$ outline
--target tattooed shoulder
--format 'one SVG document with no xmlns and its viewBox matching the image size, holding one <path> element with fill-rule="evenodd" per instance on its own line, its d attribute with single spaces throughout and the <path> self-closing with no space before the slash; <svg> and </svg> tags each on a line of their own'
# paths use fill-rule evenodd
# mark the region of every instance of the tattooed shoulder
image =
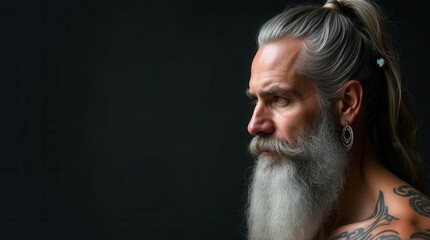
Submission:
<svg viewBox="0 0 430 240">
<path fill-rule="evenodd" d="M 422 230 L 417 228 L 413 223 L 413 222 L 407 219 L 402 219 L 398 216 L 393 215 L 390 211 L 389 207 L 386 202 L 384 194 L 381 190 L 374 210 L 370 217 L 366 220 L 371 220 L 367 226 L 351 230 L 345 231 L 331 238 L 333 240 L 343 240 L 366 239 L 370 240 L 374 239 L 387 240 L 392 240 L 411 239 L 416 240 L 421 239 L 430 240 L 430 225 Z M 421 215 L 425 214 L 429 215 L 430 207 L 429 209 L 428 198 L 424 195 L 419 193 L 418 191 L 405 186 L 394 189 L 394 192 L 399 195 L 403 195 L 406 197 L 415 198 L 412 203 L 410 202 L 411 207 L 415 210 L 421 212 Z M 424 203 L 424 199 L 428 199 L 426 203 Z"/>
<path fill-rule="evenodd" d="M 402 197 L 407 198 L 409 202 L 409 206 L 417 213 L 422 216 L 429 218 L 430 218 L 430 199 L 425 195 L 413 187 L 408 185 L 402 185 L 404 186 L 400 186 L 393 189 L 394 193 Z"/>
<path fill-rule="evenodd" d="M 383 191 L 380 191 L 377 203 L 374 211 L 368 219 L 374 219 L 371 224 L 366 227 L 359 228 L 352 231 L 346 231 L 330 239 L 334 240 L 349 239 L 347 240 L 362 239 L 384 239 L 381 237 L 389 237 L 394 240 L 398 239 L 399 234 L 397 231 L 388 229 L 382 229 L 381 227 L 389 225 L 392 222 L 398 220 L 397 218 L 389 214 L 388 209 L 385 203 Z"/>
</svg>

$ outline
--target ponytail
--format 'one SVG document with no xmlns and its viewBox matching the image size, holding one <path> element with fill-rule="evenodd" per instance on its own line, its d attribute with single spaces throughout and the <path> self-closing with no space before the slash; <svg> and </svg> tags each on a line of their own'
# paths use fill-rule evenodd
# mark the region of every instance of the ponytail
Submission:
<svg viewBox="0 0 430 240">
<path fill-rule="evenodd" d="M 381 67 L 383 72 L 381 79 L 374 79 L 378 81 L 385 80 L 386 82 L 386 116 L 379 116 L 380 119 L 375 123 L 373 130 L 374 139 L 381 156 L 384 165 L 400 177 L 424 191 L 420 169 L 421 162 L 419 156 L 416 151 L 416 136 L 417 124 L 403 93 L 405 87 L 402 85 L 398 54 L 394 47 L 386 28 L 388 20 L 376 4 L 365 0 L 337 0 L 335 4 L 328 2 L 326 6 L 334 9 L 348 16 L 360 32 L 363 32 L 366 37 L 368 37 L 373 46 L 375 53 L 385 61 Z M 371 104 L 371 98 L 366 101 Z"/>
<path fill-rule="evenodd" d="M 332 100 L 338 97 L 339 91 L 344 84 L 351 79 L 358 79 L 363 86 L 365 94 L 364 102 L 367 125 L 382 163 L 399 177 L 425 192 L 420 170 L 420 160 L 416 150 L 416 134 L 417 124 L 405 97 L 400 71 L 398 56 L 386 28 L 388 21 L 384 14 L 375 3 L 365 0 L 329 0 L 323 7 L 317 6 L 301 6 L 290 8 L 268 21 L 259 32 L 258 41 L 260 46 L 268 42 L 286 38 L 305 38 L 303 50 L 296 68 L 303 74 L 315 80 L 321 100 L 322 106 L 330 106 Z M 383 59 L 385 64 L 377 65 L 377 59 Z"/>
</svg>

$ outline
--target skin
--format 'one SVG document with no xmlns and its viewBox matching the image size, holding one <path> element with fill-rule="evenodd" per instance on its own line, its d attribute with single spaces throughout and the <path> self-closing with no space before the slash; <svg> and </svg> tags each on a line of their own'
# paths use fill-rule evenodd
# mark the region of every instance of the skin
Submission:
<svg viewBox="0 0 430 240">
<path fill-rule="evenodd" d="M 319 104 L 315 90 L 310 79 L 302 75 L 298 74 L 294 67 L 295 61 L 300 52 L 301 46 L 301 41 L 289 42 L 292 48 L 284 48 L 280 49 L 278 44 L 268 44 L 258 50 L 252 65 L 248 93 L 251 99 L 255 101 L 255 106 L 253 114 L 248 126 L 248 131 L 253 135 L 270 135 L 282 139 L 286 139 L 289 143 L 293 143 L 293 135 L 295 131 L 304 131 L 310 124 L 316 116 Z"/>
<path fill-rule="evenodd" d="M 430 209 L 430 200 L 425 196 L 412 188 L 405 189 L 408 184 L 389 171 L 380 163 L 371 139 L 366 130 L 363 115 L 364 110 L 363 101 L 363 88 L 358 80 L 350 80 L 342 87 L 340 96 L 335 101 L 333 112 L 336 123 L 340 130 L 347 120 L 354 131 L 354 144 L 350 151 L 350 163 L 348 170 L 346 183 L 336 209 L 336 217 L 328 217 L 327 223 L 321 227 L 320 239 L 372 239 L 377 236 L 382 237 L 376 239 L 430 239 Z M 293 145 L 295 133 L 304 131 L 310 127 L 319 109 L 317 94 L 312 80 L 298 73 L 295 66 L 298 57 L 302 48 L 302 39 L 284 39 L 263 45 L 257 52 L 252 63 L 248 94 L 255 103 L 253 114 L 248 126 L 248 130 L 251 135 L 260 136 L 269 135 L 280 139 L 284 139 Z M 421 201 L 424 205 L 410 204 L 413 199 Z M 409 196 L 410 190 L 416 194 Z M 361 230 L 361 234 L 355 234 Z"/>
</svg>

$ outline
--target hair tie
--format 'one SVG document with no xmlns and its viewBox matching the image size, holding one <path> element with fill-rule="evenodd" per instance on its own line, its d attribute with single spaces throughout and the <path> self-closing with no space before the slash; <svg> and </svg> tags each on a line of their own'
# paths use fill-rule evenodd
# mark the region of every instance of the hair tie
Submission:
<svg viewBox="0 0 430 240">
<path fill-rule="evenodd" d="M 381 57 L 376 60 L 376 63 L 380 69 L 381 68 L 384 66 L 385 66 L 386 62 L 387 61 L 383 58 Z"/>
<path fill-rule="evenodd" d="M 323 7 L 326 8 L 328 8 L 340 11 L 342 8 L 342 7 L 341 3 L 337 0 L 327 0 L 327 1 L 324 5 Z"/>
</svg>

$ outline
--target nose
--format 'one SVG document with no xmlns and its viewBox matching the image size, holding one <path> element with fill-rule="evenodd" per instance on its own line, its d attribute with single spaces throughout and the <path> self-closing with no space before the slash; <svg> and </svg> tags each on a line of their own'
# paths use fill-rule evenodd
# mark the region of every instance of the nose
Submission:
<svg viewBox="0 0 430 240">
<path fill-rule="evenodd" d="M 260 135 L 268 135 L 274 132 L 275 129 L 274 124 L 271 118 L 271 114 L 269 109 L 262 105 L 257 104 L 255 108 L 254 109 L 253 114 L 248 125 L 248 131 L 250 134 L 255 136 Z"/>
</svg>

